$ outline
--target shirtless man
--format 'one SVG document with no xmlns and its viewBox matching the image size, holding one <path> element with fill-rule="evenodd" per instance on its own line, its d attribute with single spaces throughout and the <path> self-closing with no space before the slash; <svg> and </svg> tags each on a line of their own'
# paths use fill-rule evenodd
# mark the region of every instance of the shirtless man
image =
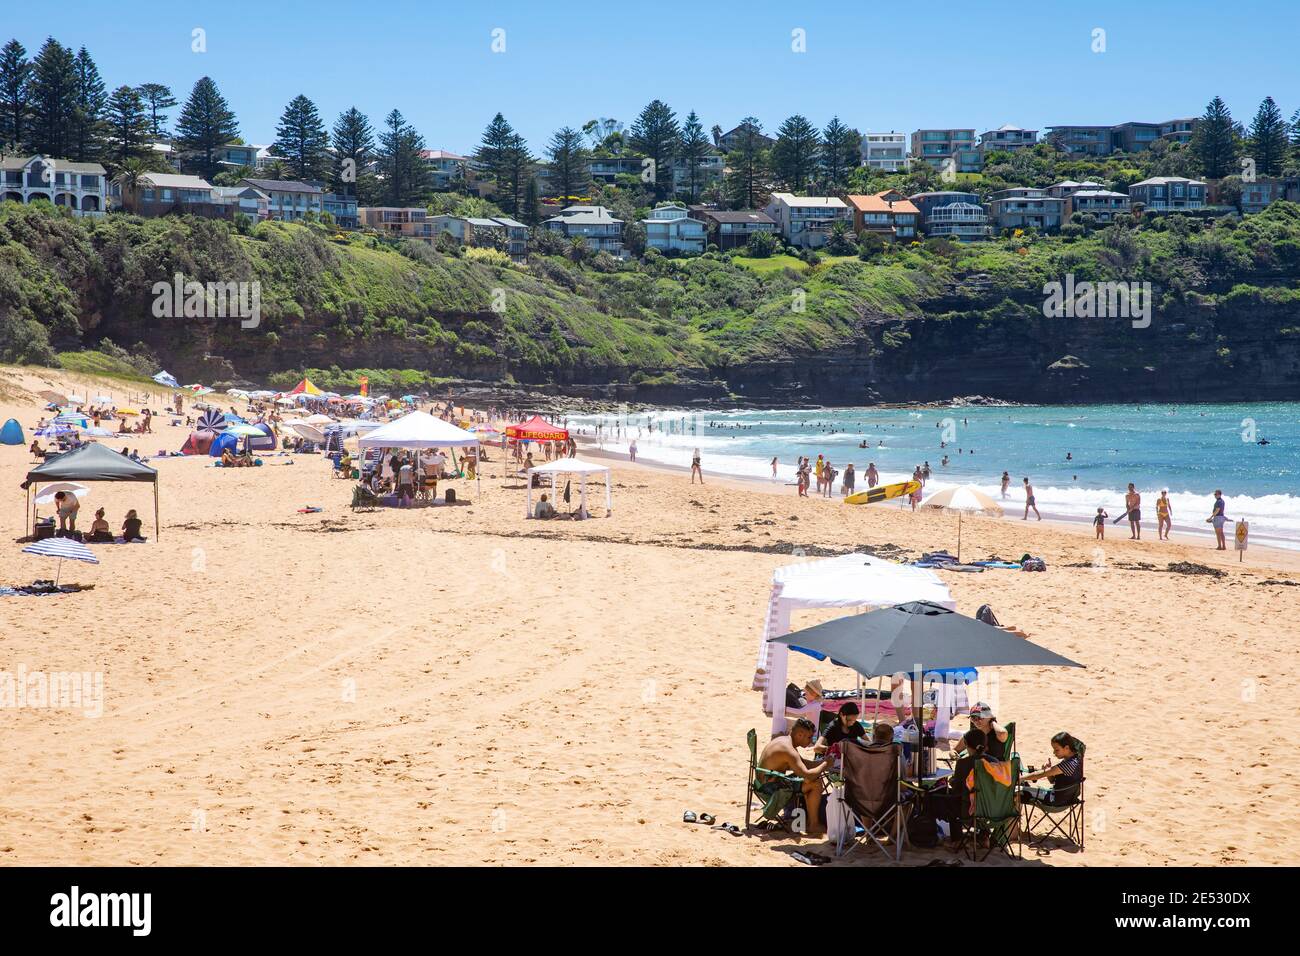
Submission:
<svg viewBox="0 0 1300 956">
<path fill-rule="evenodd" d="M 1029 481 L 1028 477 L 1023 477 L 1023 484 L 1026 495 L 1024 516 L 1021 520 L 1027 520 L 1029 511 L 1032 507 L 1037 519 L 1041 521 L 1041 517 L 1036 506 L 1036 502 L 1033 488 Z"/>
<path fill-rule="evenodd" d="M 1136 492 L 1134 483 L 1129 483 L 1125 501 L 1127 512 L 1127 517 L 1129 521 L 1131 530 L 1131 540 L 1140 540 L 1140 524 L 1141 514 L 1140 509 L 1141 499 L 1140 494 Z"/>
<path fill-rule="evenodd" d="M 792 773 L 803 778 L 802 790 L 808 815 L 808 831 L 810 835 L 822 832 L 824 825 L 820 818 L 822 789 L 820 779 L 822 773 L 829 769 L 833 761 L 831 757 L 809 768 L 796 748 L 807 748 L 813 746 L 816 731 L 811 721 L 806 718 L 799 718 L 792 726 L 789 734 L 775 737 L 764 747 L 757 764 L 759 768 Z M 764 775 L 759 774 L 758 784 L 762 784 Z"/>
</svg>

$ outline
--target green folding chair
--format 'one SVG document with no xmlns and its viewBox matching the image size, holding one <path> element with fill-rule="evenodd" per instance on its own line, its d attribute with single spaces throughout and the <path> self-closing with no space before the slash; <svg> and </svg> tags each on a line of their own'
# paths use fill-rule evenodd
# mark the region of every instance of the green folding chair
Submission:
<svg viewBox="0 0 1300 956">
<path fill-rule="evenodd" d="M 1038 850 L 1049 837 L 1057 836 L 1068 844 L 1076 845 L 1081 853 L 1085 847 L 1084 785 L 1086 779 L 1083 773 L 1086 745 L 1079 740 L 1077 753 L 1080 763 L 1080 781 L 1072 786 L 1054 790 L 1057 798 L 1066 801 L 1058 804 L 1045 804 L 1034 799 L 1031 791 L 1022 791 L 1021 800 L 1025 815 L 1024 827 L 1030 846 Z M 1036 837 L 1033 833 L 1033 827 L 1049 824 L 1048 829 Z"/>
<path fill-rule="evenodd" d="M 792 810 L 803 804 L 803 779 L 796 774 L 765 769 L 758 767 L 757 734 L 754 728 L 747 733 L 749 756 L 745 821 L 746 832 L 752 828 L 751 821 L 754 809 L 758 809 L 759 822 L 773 823 L 789 831 L 790 827 L 784 816 L 787 810 Z"/>
<path fill-rule="evenodd" d="M 959 848 L 965 850 L 969 859 L 983 862 L 995 849 L 1014 859 L 1021 858 L 1020 811 L 1016 801 L 1016 790 L 1019 774 L 1013 761 L 999 761 L 983 758 L 975 761 L 973 771 L 974 812 L 968 827 L 964 830 Z M 980 856 L 979 838 L 982 834 L 988 836 L 989 845 Z"/>
</svg>

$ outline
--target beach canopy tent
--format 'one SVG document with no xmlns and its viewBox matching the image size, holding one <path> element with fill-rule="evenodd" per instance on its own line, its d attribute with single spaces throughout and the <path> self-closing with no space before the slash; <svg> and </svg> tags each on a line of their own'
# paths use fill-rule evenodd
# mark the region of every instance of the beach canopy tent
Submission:
<svg viewBox="0 0 1300 956">
<path fill-rule="evenodd" d="M 9 418 L 0 429 L 0 444 L 9 445 L 25 445 L 25 440 L 24 434 L 20 424 L 16 419 Z"/>
<path fill-rule="evenodd" d="M 192 432 L 179 451 L 183 455 L 207 455 L 216 436 L 215 432 L 200 429 Z"/>
<path fill-rule="evenodd" d="M 551 475 L 553 492 L 559 475 L 577 475 L 579 479 L 580 506 L 582 513 L 586 513 L 586 483 L 589 476 L 602 475 L 605 483 L 606 517 L 612 516 L 611 479 L 611 469 L 605 465 L 576 458 L 557 459 L 528 469 L 526 518 L 533 517 L 532 488 L 532 474 Z"/>
<path fill-rule="evenodd" d="M 229 449 L 232 454 L 239 454 L 240 435 L 228 431 L 224 431 L 215 435 L 207 452 L 211 457 L 220 458 L 225 450 Z"/>
<path fill-rule="evenodd" d="M 772 716 L 773 734 L 786 729 L 785 696 L 788 668 L 788 646 L 777 639 L 789 633 L 792 612 L 799 610 L 845 608 L 857 612 L 896 605 L 903 602 L 923 600 L 955 611 L 956 605 L 943 581 L 933 571 L 899 564 L 860 553 L 785 565 L 774 570 L 767 613 L 759 648 L 753 687 L 764 694 L 764 712 Z M 856 615 L 841 620 L 858 619 Z"/>
<path fill-rule="evenodd" d="M 317 396 L 325 394 L 322 390 L 310 382 L 309 378 L 304 377 L 288 394 L 303 394 Z"/>
<path fill-rule="evenodd" d="M 506 437 L 513 440 L 544 441 L 566 441 L 569 437 L 569 432 L 548 422 L 540 416 L 536 415 L 526 421 L 518 424 L 508 426 L 505 430 Z"/>
<path fill-rule="evenodd" d="M 176 378 L 164 370 L 153 376 L 153 381 L 159 384 L 172 388 L 180 388 L 180 384 Z"/>
<path fill-rule="evenodd" d="M 415 411 L 361 435 L 357 441 L 362 450 L 373 448 L 427 449 L 431 448 L 475 446 L 477 450 L 476 460 L 481 460 L 481 451 L 479 437 L 422 411 Z M 476 483 L 480 483 L 479 472 L 476 468 Z"/>
<path fill-rule="evenodd" d="M 29 492 L 33 483 L 52 481 L 89 482 L 97 481 L 116 482 L 150 482 L 153 486 L 155 506 L 155 539 L 160 535 L 158 488 L 158 472 L 153 468 L 114 451 L 99 443 L 88 443 L 68 452 L 49 458 L 42 464 L 28 472 L 22 486 Z M 34 513 L 30 501 L 27 511 L 30 520 Z"/>
</svg>

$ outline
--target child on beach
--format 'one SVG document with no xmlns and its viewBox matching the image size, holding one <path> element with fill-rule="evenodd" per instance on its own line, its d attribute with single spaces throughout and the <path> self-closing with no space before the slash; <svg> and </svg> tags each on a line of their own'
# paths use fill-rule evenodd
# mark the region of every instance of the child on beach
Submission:
<svg viewBox="0 0 1300 956">
<path fill-rule="evenodd" d="M 1102 507 L 1098 507 L 1096 515 L 1093 520 L 1096 532 L 1095 536 L 1097 540 L 1104 540 L 1105 522 L 1109 516 Z"/>
</svg>

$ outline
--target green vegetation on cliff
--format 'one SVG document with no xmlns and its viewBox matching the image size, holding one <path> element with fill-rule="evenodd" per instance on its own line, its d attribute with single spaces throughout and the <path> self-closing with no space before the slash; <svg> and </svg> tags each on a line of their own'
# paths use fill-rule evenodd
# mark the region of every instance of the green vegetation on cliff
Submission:
<svg viewBox="0 0 1300 956">
<path fill-rule="evenodd" d="M 138 372 L 155 360 L 184 377 L 219 378 L 218 367 L 255 381 L 312 367 L 350 382 L 363 370 L 401 369 L 425 382 L 444 376 L 559 383 L 615 381 L 649 383 L 715 379 L 755 362 L 778 362 L 846 350 L 877 356 L 923 349 L 918 322 L 934 336 L 946 328 L 1008 341 L 1042 321 L 1043 285 L 1071 273 L 1080 281 L 1152 282 L 1157 315 L 1261 305 L 1279 310 L 1278 330 L 1299 327 L 1300 207 L 1283 202 L 1254 217 L 1211 220 L 1173 215 L 1085 230 L 1065 237 L 1018 237 L 962 246 L 937 239 L 873 252 L 865 259 L 840 257 L 794 268 L 712 253 L 693 259 L 666 259 L 652 252 L 644 261 L 622 263 L 606 256 L 534 255 L 526 266 L 505 264 L 357 234 L 341 235 L 325 225 L 263 223 L 245 233 L 226 223 L 187 218 L 141 219 L 123 215 L 77 220 L 48 207 L 0 203 L 0 361 L 54 363 L 56 352 L 93 348 L 106 338 L 128 349 Z M 153 286 L 179 273 L 188 281 L 261 283 L 261 319 L 256 329 L 242 329 L 238 320 L 155 318 Z M 1192 334 L 1230 337 L 1231 329 L 1209 329 Z"/>
</svg>

